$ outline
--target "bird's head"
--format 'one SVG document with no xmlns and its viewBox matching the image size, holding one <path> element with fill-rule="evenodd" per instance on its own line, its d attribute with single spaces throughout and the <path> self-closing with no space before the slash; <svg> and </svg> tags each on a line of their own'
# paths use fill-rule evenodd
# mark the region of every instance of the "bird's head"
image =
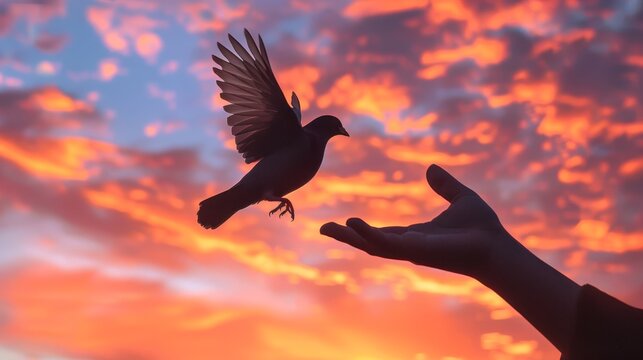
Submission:
<svg viewBox="0 0 643 360">
<path fill-rule="evenodd" d="M 310 129 L 316 133 L 324 138 L 329 139 L 337 135 L 350 136 L 344 127 L 339 119 L 333 116 L 329 115 L 325 115 L 318 117 L 305 126 Z"/>
</svg>

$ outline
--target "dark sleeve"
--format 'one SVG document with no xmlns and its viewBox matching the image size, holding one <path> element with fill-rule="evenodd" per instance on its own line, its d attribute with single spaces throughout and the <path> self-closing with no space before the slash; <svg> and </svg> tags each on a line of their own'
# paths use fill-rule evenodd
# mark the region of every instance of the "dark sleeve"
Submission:
<svg viewBox="0 0 643 360">
<path fill-rule="evenodd" d="M 578 302 L 573 335 L 569 352 L 563 355 L 562 359 L 569 360 L 608 359 L 643 359 L 643 310 L 628 305 L 590 285 L 582 286 Z"/>
</svg>

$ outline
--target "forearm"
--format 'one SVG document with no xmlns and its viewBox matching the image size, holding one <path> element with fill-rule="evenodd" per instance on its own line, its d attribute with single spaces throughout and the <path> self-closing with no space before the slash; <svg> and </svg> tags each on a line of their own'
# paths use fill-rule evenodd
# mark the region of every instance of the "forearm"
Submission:
<svg viewBox="0 0 643 360">
<path fill-rule="evenodd" d="M 492 251 L 490 258 L 489 266 L 476 278 L 488 287 L 496 292 L 526 319 L 555 346 L 563 353 L 568 349 L 573 333 L 573 324 L 580 287 L 579 285 L 537 257 L 507 233 L 497 242 L 500 246 Z"/>
</svg>

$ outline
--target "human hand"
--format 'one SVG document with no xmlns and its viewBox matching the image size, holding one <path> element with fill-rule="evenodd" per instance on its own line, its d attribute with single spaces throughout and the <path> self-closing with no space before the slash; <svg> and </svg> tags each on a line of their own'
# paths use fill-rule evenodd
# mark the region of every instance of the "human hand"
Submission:
<svg viewBox="0 0 643 360">
<path fill-rule="evenodd" d="M 419 265 L 429 266 L 478 278 L 484 275 L 493 257 L 516 242 L 503 227 L 494 211 L 473 191 L 462 184 L 438 165 L 430 165 L 425 176 L 431 188 L 450 203 L 449 207 L 431 221 L 409 226 L 373 227 L 357 217 L 349 219 L 344 226 L 331 222 L 323 225 L 320 229 L 321 234 L 332 237 L 375 256 L 392 259 L 407 260 Z"/>
<path fill-rule="evenodd" d="M 346 227 L 330 222 L 320 228 L 321 233 L 358 248 L 372 255 L 393 259 L 406 260 L 419 264 L 471 276 L 496 292 L 525 318 L 564 354 L 569 349 L 576 305 L 580 290 L 579 285 L 541 260 L 525 248 L 504 229 L 494 211 L 473 191 L 462 184 L 440 167 L 432 164 L 427 171 L 426 177 L 431 188 L 451 204 L 448 208 L 431 221 L 420 224 L 378 228 L 372 227 L 360 219 L 349 219 Z"/>
</svg>

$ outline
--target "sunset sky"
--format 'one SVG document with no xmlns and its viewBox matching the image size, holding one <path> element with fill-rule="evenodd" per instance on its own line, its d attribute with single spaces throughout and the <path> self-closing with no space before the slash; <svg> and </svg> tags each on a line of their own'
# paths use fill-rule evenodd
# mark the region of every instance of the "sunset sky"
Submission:
<svg viewBox="0 0 643 360">
<path fill-rule="evenodd" d="M 580 284 L 589 283 L 637 307 L 643 303 L 643 1 L 419 0 L 374 1 L 146 0 L 1 0 L 0 5 L 0 359 L 268 359 L 453 360 L 558 359 L 557 350 L 495 294 L 473 279 L 402 262 L 375 258 L 319 234 L 320 224 L 359 216 L 375 225 L 403 225 L 430 220 L 448 205 L 427 186 L 424 176 L 428 164 L 437 163 L 475 190 L 495 209 L 506 228 L 529 249 Z M 266 214 L 276 203 L 262 203 L 243 210 L 217 230 L 203 230 L 195 221 L 199 201 L 231 186 L 250 168 L 236 152 L 211 68 L 217 41 L 228 44 L 227 33 L 241 39 L 244 27 L 263 36 L 275 74 L 288 100 L 293 89 L 301 100 L 304 124 L 323 113 L 338 116 L 352 136 L 331 139 L 320 171 L 310 183 L 290 195 L 298 216 L 293 222 Z"/>
</svg>

